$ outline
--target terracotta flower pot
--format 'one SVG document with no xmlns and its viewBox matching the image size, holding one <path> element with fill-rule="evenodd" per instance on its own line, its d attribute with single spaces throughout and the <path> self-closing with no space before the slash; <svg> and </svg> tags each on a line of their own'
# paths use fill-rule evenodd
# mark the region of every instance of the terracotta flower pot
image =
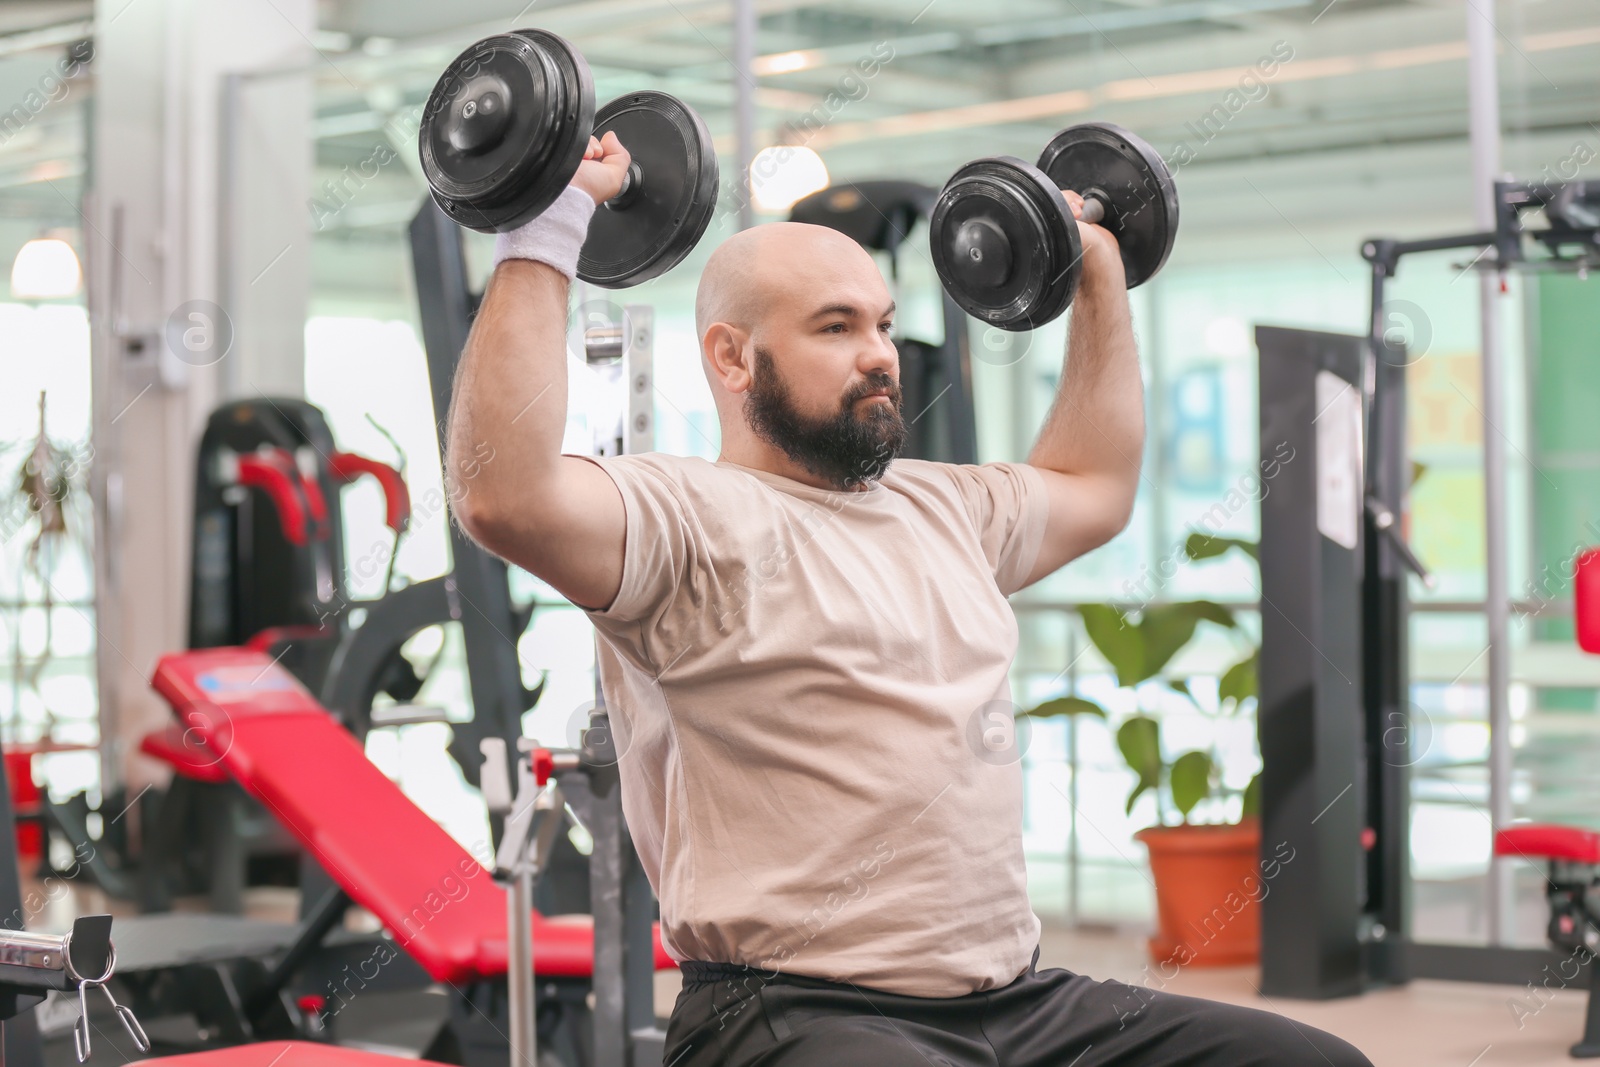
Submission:
<svg viewBox="0 0 1600 1067">
<path fill-rule="evenodd" d="M 1265 893 L 1259 866 L 1260 827 L 1258 821 L 1250 820 L 1238 825 L 1194 825 L 1149 827 L 1133 835 L 1147 846 L 1156 891 L 1160 930 L 1148 943 L 1154 961 L 1182 966 L 1222 966 L 1251 964 L 1258 960 L 1260 939 L 1259 898 Z"/>
</svg>

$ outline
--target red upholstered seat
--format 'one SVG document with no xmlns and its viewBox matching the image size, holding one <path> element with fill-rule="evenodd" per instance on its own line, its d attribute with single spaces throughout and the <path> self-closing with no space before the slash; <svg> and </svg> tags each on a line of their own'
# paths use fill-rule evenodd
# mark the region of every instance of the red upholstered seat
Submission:
<svg viewBox="0 0 1600 1067">
<path fill-rule="evenodd" d="M 261 1067 L 403 1067 L 430 1067 L 431 1061 L 408 1059 L 329 1044 L 294 1041 L 274 1041 L 138 1061 L 139 1067 Z"/>
<path fill-rule="evenodd" d="M 263 652 L 236 648 L 214 648 L 167 655 L 159 663 L 151 683 L 233 777 L 293 834 L 355 902 L 371 911 L 435 980 L 454 983 L 504 975 L 507 966 L 506 893 L 477 861 L 368 760 L 361 747 L 295 679 Z M 548 919 L 534 912 L 535 972 L 550 977 L 589 977 L 593 972 L 593 928 L 587 915 Z M 656 931 L 655 963 L 658 970 L 673 967 Z"/>
<path fill-rule="evenodd" d="M 1548 824 L 1516 824 L 1495 834 L 1494 849 L 1496 855 L 1563 860 L 1572 862 L 1600 864 L 1600 832 L 1581 828 Z"/>
<path fill-rule="evenodd" d="M 140 744 L 140 751 L 172 766 L 175 773 L 189 779 L 210 784 L 223 784 L 229 781 L 228 773 L 219 761 L 199 739 L 179 723 L 145 735 Z"/>
</svg>

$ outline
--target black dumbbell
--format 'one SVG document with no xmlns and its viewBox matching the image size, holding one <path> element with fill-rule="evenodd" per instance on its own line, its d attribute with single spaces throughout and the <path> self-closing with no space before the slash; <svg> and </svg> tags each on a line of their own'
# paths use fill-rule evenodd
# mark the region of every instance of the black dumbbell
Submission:
<svg viewBox="0 0 1600 1067">
<path fill-rule="evenodd" d="M 670 270 L 692 250 L 707 229 L 717 201 L 718 167 L 711 136 L 698 114 L 669 94 L 649 90 L 626 94 L 595 111 L 593 82 L 585 59 L 569 41 L 546 31 L 527 29 L 487 37 L 468 48 L 447 67 L 429 96 L 418 133 L 422 168 L 439 208 L 460 224 L 485 233 L 514 229 L 545 211 L 572 181 L 591 137 L 614 131 L 633 160 L 622 191 L 594 214 L 579 261 L 578 278 L 614 289 L 638 284 Z"/>
<path fill-rule="evenodd" d="M 1150 145 L 1127 130 L 1108 123 L 1089 123 L 1065 129 L 1050 141 L 1036 165 L 1008 156 L 980 159 L 961 168 L 943 187 L 930 219 L 930 240 L 934 264 L 947 291 L 967 313 L 1004 330 L 1030 330 L 1056 319 L 1072 301 L 1080 277 L 1082 253 L 1078 229 L 1060 190 L 1073 190 L 1085 198 L 1082 221 L 1105 225 L 1118 239 L 1129 288 L 1149 280 L 1168 259 L 1178 227 L 1178 199 L 1169 168 Z"/>
</svg>

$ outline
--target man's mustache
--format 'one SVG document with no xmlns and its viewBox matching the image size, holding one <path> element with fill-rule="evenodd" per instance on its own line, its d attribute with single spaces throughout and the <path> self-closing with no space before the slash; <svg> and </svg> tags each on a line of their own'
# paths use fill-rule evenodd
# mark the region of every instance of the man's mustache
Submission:
<svg viewBox="0 0 1600 1067">
<path fill-rule="evenodd" d="M 847 395 L 845 403 L 847 407 L 864 398 L 880 394 L 886 395 L 897 409 L 901 406 L 901 387 L 892 379 L 885 376 L 877 379 L 870 379 L 854 389 Z"/>
</svg>

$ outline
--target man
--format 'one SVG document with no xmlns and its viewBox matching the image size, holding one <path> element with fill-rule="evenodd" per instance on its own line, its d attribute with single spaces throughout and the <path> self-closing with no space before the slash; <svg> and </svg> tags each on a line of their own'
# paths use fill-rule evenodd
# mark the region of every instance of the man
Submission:
<svg viewBox="0 0 1600 1067">
<path fill-rule="evenodd" d="M 663 942 L 682 967 L 685 985 L 672 1015 L 665 1060 L 676 1067 L 749 1064 L 905 1065 L 1367 1064 L 1351 1045 L 1274 1015 L 1036 967 L 1039 926 L 1025 892 L 1020 764 L 990 742 L 1010 719 L 1008 679 L 1018 634 L 1006 597 L 1109 539 L 1129 521 L 1143 438 L 1141 381 L 1118 248 L 1107 230 L 1079 223 L 1085 255 L 1060 395 L 1027 462 L 961 466 L 895 458 L 905 439 L 889 291 L 870 257 L 846 236 L 821 227 L 774 223 L 736 235 L 711 255 L 698 288 L 696 326 L 723 433 L 717 462 L 653 454 L 598 460 L 559 454 L 565 419 L 567 290 L 591 211 L 618 191 L 630 157 L 609 133 L 547 214 L 497 242 L 496 267 L 457 374 L 449 451 L 457 520 L 485 547 L 536 574 L 588 612 L 602 636 L 600 668 L 619 750 L 627 821 L 661 905 Z"/>
</svg>

